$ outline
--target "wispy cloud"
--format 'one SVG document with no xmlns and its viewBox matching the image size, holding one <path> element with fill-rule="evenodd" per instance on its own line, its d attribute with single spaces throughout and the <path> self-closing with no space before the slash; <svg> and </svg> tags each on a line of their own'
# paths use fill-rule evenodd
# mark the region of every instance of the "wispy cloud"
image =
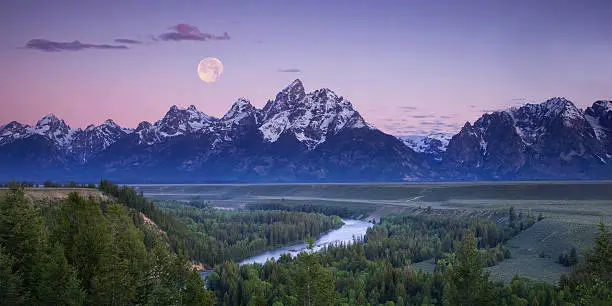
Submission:
<svg viewBox="0 0 612 306">
<path fill-rule="evenodd" d="M 129 39 L 119 38 L 114 40 L 116 43 L 129 44 L 142 44 L 142 41 L 133 39 Z"/>
<path fill-rule="evenodd" d="M 219 36 L 214 34 L 202 32 L 195 26 L 187 24 L 179 24 L 168 28 L 173 31 L 164 33 L 158 36 L 159 39 L 166 41 L 179 41 L 188 40 L 195 41 L 218 40 L 228 40 L 231 38 L 226 31 L 224 34 Z"/>
<path fill-rule="evenodd" d="M 436 126 L 440 126 L 444 124 L 444 123 L 437 121 L 424 121 L 420 123 L 421 125 Z"/>
<path fill-rule="evenodd" d="M 38 50 L 48 52 L 74 51 L 78 51 L 88 49 L 99 49 L 103 50 L 122 49 L 128 49 L 128 47 L 124 45 L 97 44 L 80 43 L 82 42 L 76 40 L 72 42 L 60 42 L 52 41 L 44 39 L 32 39 L 26 43 L 25 48 Z"/>
<path fill-rule="evenodd" d="M 293 68 L 289 68 L 285 69 L 279 69 L 278 72 L 285 73 L 297 73 L 301 72 L 301 69 Z"/>
<path fill-rule="evenodd" d="M 415 115 L 410 117 L 413 117 L 411 118 L 419 119 L 434 118 L 436 117 L 432 115 Z"/>
<path fill-rule="evenodd" d="M 499 109 L 481 109 L 480 112 L 485 113 L 493 113 L 501 110 Z"/>
<path fill-rule="evenodd" d="M 399 107 L 398 108 L 405 111 L 414 111 L 418 109 L 417 107 L 411 106 L 401 106 Z"/>
</svg>

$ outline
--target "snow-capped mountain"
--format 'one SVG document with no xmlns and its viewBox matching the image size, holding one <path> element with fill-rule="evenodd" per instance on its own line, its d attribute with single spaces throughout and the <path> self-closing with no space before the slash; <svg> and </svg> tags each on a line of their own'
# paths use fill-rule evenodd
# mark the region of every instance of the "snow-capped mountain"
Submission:
<svg viewBox="0 0 612 306">
<path fill-rule="evenodd" d="M 400 140 L 408 147 L 417 152 L 422 153 L 426 155 L 436 161 L 441 161 L 443 153 L 445 152 L 450 140 L 453 136 L 452 134 L 438 133 L 433 133 L 426 136 L 417 136 L 413 135 L 403 136 L 395 136 Z"/>
<path fill-rule="evenodd" d="M 122 128 L 110 119 L 97 126 L 90 125 L 85 129 L 73 129 L 52 114 L 45 116 L 33 126 L 12 122 L 0 127 L 0 180 L 19 179 L 52 179 L 97 180 L 101 177 L 122 182 L 281 181 L 392 181 L 514 179 L 612 179 L 612 102 L 599 100 L 583 112 L 565 98 L 554 98 L 540 104 L 530 104 L 484 115 L 472 124 L 468 122 L 457 135 L 435 134 L 418 137 L 388 135 L 370 126 L 345 98 L 328 89 L 320 89 L 307 93 L 301 81 L 296 79 L 261 109 L 257 109 L 247 99 L 239 98 L 221 118 L 210 117 L 192 105 L 186 108 L 172 106 L 162 118 L 154 123 L 142 122 L 134 129 Z"/>
<path fill-rule="evenodd" d="M 585 117 L 593 129 L 597 138 L 603 145 L 605 149 L 607 158 L 612 158 L 612 101 L 606 101 L 602 100 L 600 101 L 596 101 L 592 106 L 587 108 L 585 112 Z"/>
<path fill-rule="evenodd" d="M 210 116 L 200 111 L 193 105 L 185 109 L 180 108 L 175 105 L 173 105 L 162 119 L 152 124 L 145 121 L 140 123 L 134 132 L 139 136 L 139 143 L 149 145 L 153 145 L 168 138 L 180 136 L 192 133 L 202 132 L 203 133 L 213 131 L 215 122 L 219 119 Z"/>
<path fill-rule="evenodd" d="M 276 141 L 283 132 L 290 132 L 301 142 L 311 149 L 324 142 L 326 138 L 337 133 L 344 128 L 360 128 L 369 127 L 359 113 L 353 109 L 352 104 L 347 100 L 328 89 L 320 89 L 307 94 L 300 80 L 296 80 L 278 94 L 274 100 L 268 102 L 262 110 L 264 123 L 258 128 L 264 134 L 264 139 L 270 142 Z"/>
<path fill-rule="evenodd" d="M 125 136 L 134 132 L 130 129 L 122 128 L 109 118 L 102 124 L 97 126 L 91 125 L 84 130 L 79 129 L 68 132 L 72 136 L 68 151 L 75 159 L 78 163 L 82 164 L 86 163 L 89 159 L 98 154 Z"/>
<path fill-rule="evenodd" d="M 540 104 L 530 104 L 484 115 L 473 124 L 466 123 L 460 132 L 450 140 L 444 159 L 447 167 L 457 171 L 454 176 L 467 171 L 476 178 L 496 179 L 537 178 L 592 178 L 600 166 L 607 164 L 609 159 L 606 155 L 604 142 L 600 141 L 596 134 L 597 127 L 592 125 L 596 120 L 588 120 L 586 115 L 571 102 L 563 98 L 554 98 Z"/>
<path fill-rule="evenodd" d="M 72 139 L 73 131 L 64 121 L 59 119 L 52 114 L 48 114 L 38 121 L 35 126 L 24 125 L 14 121 L 0 128 L 0 144 L 6 144 L 14 141 L 14 140 L 26 138 L 36 134 L 37 135 L 42 135 L 58 144 L 60 146 L 65 147 L 69 145 Z"/>
</svg>

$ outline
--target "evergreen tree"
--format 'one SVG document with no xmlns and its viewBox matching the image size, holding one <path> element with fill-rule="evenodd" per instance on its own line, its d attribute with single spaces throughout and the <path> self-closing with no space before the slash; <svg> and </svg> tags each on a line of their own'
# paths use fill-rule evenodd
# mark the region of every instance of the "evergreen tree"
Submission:
<svg viewBox="0 0 612 306">
<path fill-rule="evenodd" d="M 476 240 L 473 230 L 469 229 L 464 232 L 462 242 L 460 247 L 456 254 L 456 258 L 451 263 L 447 271 L 447 283 L 444 289 L 444 305 L 486 305 L 491 304 L 489 293 L 490 290 L 488 280 L 488 275 L 483 272 L 483 267 L 479 252 L 476 247 Z"/>
</svg>

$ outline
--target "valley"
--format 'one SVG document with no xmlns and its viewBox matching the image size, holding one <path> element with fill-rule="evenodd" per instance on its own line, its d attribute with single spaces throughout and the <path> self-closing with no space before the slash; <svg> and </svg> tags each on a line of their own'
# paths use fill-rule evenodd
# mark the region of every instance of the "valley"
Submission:
<svg viewBox="0 0 612 306">
<path fill-rule="evenodd" d="M 609 226 L 612 221 L 612 182 L 601 181 L 575 182 L 487 182 L 465 183 L 412 183 L 356 184 L 235 184 L 201 185 L 195 184 L 179 185 L 132 185 L 136 190 L 141 191 L 146 197 L 157 199 L 207 203 L 211 206 L 236 210 L 261 208 L 314 210 L 321 207 L 343 213 L 342 217 L 360 219 L 371 222 L 378 222 L 386 216 L 401 214 L 435 216 L 464 216 L 470 218 L 484 218 L 502 222 L 505 214 L 511 206 L 523 214 L 541 215 L 545 218 L 506 242 L 512 257 L 488 269 L 495 280 L 510 282 L 515 275 L 556 283 L 562 274 L 571 271 L 556 262 L 558 255 L 572 247 L 583 250 L 590 246 L 593 238 L 597 233 L 597 224 L 602 221 Z M 432 273 L 435 266 L 431 261 L 414 264 Z"/>
</svg>

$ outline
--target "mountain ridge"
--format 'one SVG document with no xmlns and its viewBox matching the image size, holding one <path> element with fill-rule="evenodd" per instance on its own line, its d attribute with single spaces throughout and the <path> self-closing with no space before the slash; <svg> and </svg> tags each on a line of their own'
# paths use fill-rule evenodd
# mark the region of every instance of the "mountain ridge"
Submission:
<svg viewBox="0 0 612 306">
<path fill-rule="evenodd" d="M 553 98 L 539 104 L 527 104 L 483 115 L 472 124 L 468 121 L 456 135 L 434 133 L 426 137 L 414 138 L 388 135 L 369 124 L 353 107 L 351 102 L 327 88 L 306 92 L 300 79 L 296 79 L 258 110 L 245 98 L 238 98 L 221 118 L 210 116 L 191 105 L 183 109 L 173 104 L 162 118 L 152 123 L 143 120 L 135 129 L 122 128 L 110 118 L 100 125 L 74 129 L 52 114 L 46 115 L 32 127 L 14 121 L 0 127 L 0 170 L 5 173 L 0 179 L 18 178 L 17 166 L 25 167 L 24 175 L 30 178 L 48 173 L 51 177 L 68 178 L 112 178 L 129 181 L 158 176 L 167 177 L 169 182 L 178 180 L 197 181 L 397 181 L 535 179 L 565 179 L 612 178 L 607 172 L 612 156 L 612 102 L 605 100 L 598 101 L 583 111 L 565 98 Z"/>
</svg>

